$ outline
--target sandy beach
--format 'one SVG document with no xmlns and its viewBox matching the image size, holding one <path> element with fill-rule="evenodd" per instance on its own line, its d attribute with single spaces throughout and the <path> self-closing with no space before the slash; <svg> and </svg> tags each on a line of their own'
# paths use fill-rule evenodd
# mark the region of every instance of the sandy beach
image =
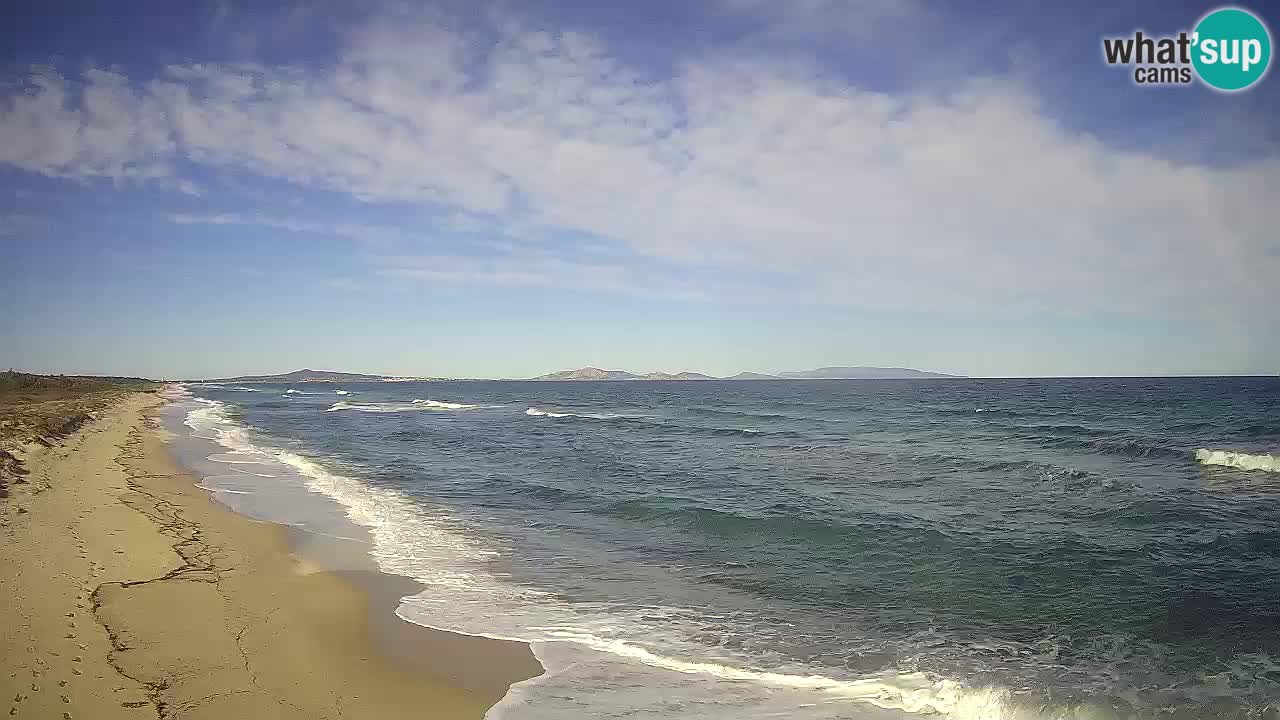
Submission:
<svg viewBox="0 0 1280 720">
<path fill-rule="evenodd" d="M 19 718 L 479 718 L 515 683 L 542 671 L 526 645 L 439 632 L 404 622 L 393 616 L 399 597 L 417 592 L 417 583 L 364 570 L 318 571 L 292 553 L 289 528 L 247 519 L 217 504 L 171 461 L 154 414 L 163 402 L 156 394 L 127 394 L 79 431 L 49 447 L 28 446 L 22 454 L 27 480 L 0 502 L 0 531 L 6 549 L 0 557 L 0 595 L 7 599 L 0 634 L 0 711 Z"/>
</svg>

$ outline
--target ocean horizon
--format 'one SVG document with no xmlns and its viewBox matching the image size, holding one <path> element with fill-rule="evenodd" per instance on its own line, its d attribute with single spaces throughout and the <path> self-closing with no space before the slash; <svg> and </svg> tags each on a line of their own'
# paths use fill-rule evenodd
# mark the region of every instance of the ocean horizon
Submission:
<svg viewBox="0 0 1280 720">
<path fill-rule="evenodd" d="M 1273 717 L 1280 705 L 1280 533 L 1280 460 L 1268 452 L 1280 437 L 1280 380 L 1258 377 L 913 381 L 546 383 L 510 381 L 267 385 L 186 384 L 166 423 L 190 443 L 187 460 L 216 499 L 238 511 L 331 538 L 367 531 L 367 551 L 382 571 L 419 580 L 425 589 L 402 600 L 396 614 L 408 622 L 461 633 L 528 642 L 547 672 L 513 687 L 488 717 L 871 718 L 938 715 L 960 719 Z"/>
</svg>

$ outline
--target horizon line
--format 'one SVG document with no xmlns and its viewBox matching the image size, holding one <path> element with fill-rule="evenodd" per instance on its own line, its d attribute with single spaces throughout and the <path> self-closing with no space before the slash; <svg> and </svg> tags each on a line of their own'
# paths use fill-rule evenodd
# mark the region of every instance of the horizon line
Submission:
<svg viewBox="0 0 1280 720">
<path fill-rule="evenodd" d="M 741 371 L 732 375 L 719 376 L 703 373 L 709 380 L 672 380 L 672 382 L 701 382 L 730 379 L 744 372 L 770 376 L 754 382 L 783 381 L 864 380 L 987 380 L 1048 379 L 1167 379 L 1280 377 L 1280 373 L 1172 373 L 1150 374 L 1081 374 L 969 375 L 941 373 L 934 377 L 883 378 L 785 378 L 775 373 L 761 373 L 754 371 Z M 307 368 L 276 373 L 244 374 L 202 378 L 150 377 L 126 374 L 43 370 L 28 370 L 9 367 L 7 371 L 37 375 L 100 378 L 124 377 L 168 383 L 202 383 L 246 377 L 268 377 L 303 371 L 361 375 L 379 378 L 393 378 L 425 382 L 517 382 L 532 381 L 539 377 L 564 371 L 554 371 L 531 377 L 452 377 L 431 375 L 323 370 Z M 545 380 L 541 382 L 633 382 L 633 379 L 569 379 Z M 919 372 L 938 372 L 917 370 L 913 368 L 887 368 L 880 366 L 822 366 L 827 367 L 855 367 L 912 370 Z M 597 369 L 609 372 L 626 372 L 640 376 L 647 374 L 585 366 L 577 369 Z M 297 382 L 324 382 L 311 380 L 300 380 Z M 697 371 L 682 370 L 668 374 Z"/>
</svg>

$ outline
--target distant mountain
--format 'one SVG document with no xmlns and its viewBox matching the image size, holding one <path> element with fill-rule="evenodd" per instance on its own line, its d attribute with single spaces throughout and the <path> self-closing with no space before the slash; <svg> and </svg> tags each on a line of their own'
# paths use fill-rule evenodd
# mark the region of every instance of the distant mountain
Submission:
<svg viewBox="0 0 1280 720">
<path fill-rule="evenodd" d="M 854 367 L 825 367 L 814 370 L 785 372 L 774 375 L 751 372 L 744 372 L 724 378 L 688 371 L 674 373 L 654 372 L 639 374 L 621 370 L 608 370 L 592 367 L 555 372 L 533 378 L 538 381 L 696 381 L 722 380 L 744 381 L 767 380 L 850 379 L 896 379 L 947 378 L 964 377 L 904 368 Z M 432 377 L 404 377 L 303 369 L 292 372 L 272 375 L 256 375 L 189 381 L 215 383 L 318 383 L 435 381 L 446 378 Z"/>
<path fill-rule="evenodd" d="M 638 379 L 638 375 L 626 371 L 614 370 L 607 370 L 591 367 L 580 368 L 580 369 L 555 372 L 533 378 L 533 380 L 548 381 L 581 380 L 633 380 Z"/>
<path fill-rule="evenodd" d="M 234 377 L 195 381 L 196 382 L 229 383 L 296 383 L 319 382 L 333 383 L 342 382 L 387 382 L 421 380 L 432 380 L 437 378 L 402 377 L 301 369 L 293 372 L 273 375 L 240 376 Z"/>
<path fill-rule="evenodd" d="M 775 375 L 750 372 L 744 372 L 728 377 L 720 378 L 700 373 L 685 371 L 677 373 L 655 372 L 640 374 L 619 370 L 607 370 L 591 367 L 560 371 L 532 378 L 539 381 L 587 380 L 592 381 L 670 381 L 728 380 L 741 381 L 766 380 L 853 379 L 910 379 L 963 377 L 904 368 L 855 367 L 825 367 L 814 370 L 785 372 Z"/>
<path fill-rule="evenodd" d="M 779 377 L 786 379 L 910 379 L 933 378 L 957 378 L 961 376 L 902 368 L 858 367 L 825 367 L 813 370 L 786 372 L 779 373 Z"/>
<path fill-rule="evenodd" d="M 677 373 L 654 372 L 642 375 L 636 378 L 642 380 L 696 381 L 701 380 L 715 380 L 715 377 L 695 372 L 684 371 Z"/>
<path fill-rule="evenodd" d="M 727 380 L 743 381 L 760 380 L 775 380 L 782 379 L 777 376 L 752 372 L 742 372 L 736 375 L 723 378 Z"/>
<path fill-rule="evenodd" d="M 677 373 L 655 372 L 643 374 L 638 374 L 620 370 L 606 370 L 590 367 L 573 370 L 568 370 L 556 372 L 532 378 L 540 381 L 589 380 L 628 381 L 632 380 L 641 381 L 683 381 L 714 380 L 718 378 L 699 373 L 685 371 Z"/>
</svg>

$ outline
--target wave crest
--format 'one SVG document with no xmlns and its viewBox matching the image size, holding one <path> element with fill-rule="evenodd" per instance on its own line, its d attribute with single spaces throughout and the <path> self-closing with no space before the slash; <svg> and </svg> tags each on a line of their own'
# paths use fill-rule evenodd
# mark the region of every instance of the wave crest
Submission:
<svg viewBox="0 0 1280 720">
<path fill-rule="evenodd" d="M 542 410 L 535 407 L 529 407 L 525 412 L 526 415 L 533 416 L 558 418 L 571 417 L 575 416 L 571 413 L 559 413 Z"/>
<path fill-rule="evenodd" d="M 452 410 L 473 409 L 480 406 L 472 404 L 450 402 L 427 399 L 414 399 L 411 403 L 429 408 L 448 409 Z"/>
<path fill-rule="evenodd" d="M 369 413 L 390 413 L 422 411 L 470 410 L 481 406 L 476 405 L 428 400 L 414 400 L 410 403 L 356 403 L 343 400 L 331 405 L 325 412 L 332 412 L 346 410 Z"/>
<path fill-rule="evenodd" d="M 1280 472 L 1280 458 L 1269 454 L 1263 455 L 1255 455 L 1239 452 L 1221 450 L 1205 449 L 1195 450 L 1195 457 L 1201 464 L 1221 466 L 1252 471 Z"/>
</svg>

